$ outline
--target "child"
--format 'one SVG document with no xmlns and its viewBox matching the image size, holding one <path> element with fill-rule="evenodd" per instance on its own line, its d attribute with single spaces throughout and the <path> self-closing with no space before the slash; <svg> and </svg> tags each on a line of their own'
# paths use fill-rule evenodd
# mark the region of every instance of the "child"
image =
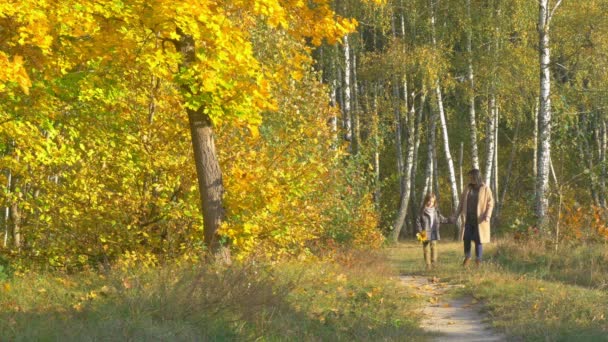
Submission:
<svg viewBox="0 0 608 342">
<path fill-rule="evenodd" d="M 432 193 L 428 193 L 425 197 L 420 213 L 416 221 L 416 228 L 423 244 L 423 249 L 424 257 L 427 269 L 431 269 L 432 266 L 436 265 L 438 257 L 437 242 L 440 238 L 439 228 L 441 223 L 449 223 L 448 219 L 442 216 L 439 212 L 436 205 L 436 196 Z"/>
</svg>

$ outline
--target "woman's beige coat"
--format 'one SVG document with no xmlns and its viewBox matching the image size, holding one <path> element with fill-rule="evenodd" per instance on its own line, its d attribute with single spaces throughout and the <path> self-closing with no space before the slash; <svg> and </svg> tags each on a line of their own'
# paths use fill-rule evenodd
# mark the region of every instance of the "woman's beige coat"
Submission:
<svg viewBox="0 0 608 342">
<path fill-rule="evenodd" d="M 484 184 L 479 189 L 477 212 L 477 217 L 479 229 L 480 243 L 490 243 L 490 217 L 491 219 L 494 203 L 493 196 L 489 187 Z M 464 229 L 466 216 L 468 192 L 470 190 L 468 186 L 464 192 L 463 192 L 459 206 L 456 213 L 461 216 L 464 223 L 460 231 L 460 240 L 462 241 L 464 237 Z"/>
</svg>

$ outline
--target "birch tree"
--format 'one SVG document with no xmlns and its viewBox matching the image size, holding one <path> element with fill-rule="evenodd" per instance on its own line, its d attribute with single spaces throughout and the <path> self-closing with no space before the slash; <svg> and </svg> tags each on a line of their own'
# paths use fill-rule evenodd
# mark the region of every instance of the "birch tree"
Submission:
<svg viewBox="0 0 608 342">
<path fill-rule="evenodd" d="M 550 169 L 551 145 L 552 112 L 551 107 L 551 78 L 550 65 L 551 61 L 550 48 L 550 25 L 554 14 L 563 0 L 558 0 L 552 8 L 550 6 L 550 0 L 539 0 L 539 12 L 538 25 L 539 47 L 540 82 L 540 96 L 538 126 L 538 147 L 536 189 L 536 206 L 537 226 L 542 229 L 545 227 L 548 204 L 548 185 Z"/>
<path fill-rule="evenodd" d="M 352 134 L 351 107 L 352 102 L 351 75 L 351 53 L 350 49 L 349 36 L 345 35 L 343 38 L 344 64 L 344 92 L 343 115 L 343 126 L 345 134 L 345 140 L 351 143 L 348 148 L 352 151 Z"/>
<path fill-rule="evenodd" d="M 488 111 L 486 131 L 486 149 L 487 153 L 485 162 L 484 179 L 485 184 L 490 185 L 494 165 L 495 143 L 496 110 L 496 98 L 494 94 L 491 94 L 488 106 Z"/>
<path fill-rule="evenodd" d="M 479 170 L 479 161 L 477 145 L 477 126 L 476 121 L 475 98 L 475 84 L 474 80 L 473 57 L 472 47 L 473 27 L 471 12 L 471 0 L 467 0 L 466 3 L 468 25 L 466 42 L 467 54 L 467 77 L 469 84 L 469 114 L 470 136 L 472 167 Z"/>
<path fill-rule="evenodd" d="M 435 93 L 437 102 L 438 112 L 441 128 L 447 165 L 452 196 L 452 203 L 454 208 L 458 207 L 459 201 L 459 197 L 454 165 L 449 146 L 449 137 L 445 114 L 442 94 L 439 79 L 437 79 L 435 85 Z M 437 43 L 435 29 L 435 23 L 436 19 L 435 14 L 435 3 L 431 0 L 430 0 L 431 14 L 431 36 L 432 44 L 435 49 L 437 48 Z"/>
<path fill-rule="evenodd" d="M 415 138 L 415 132 L 416 128 L 414 124 L 415 118 L 415 112 L 414 99 L 412 99 L 412 105 L 408 112 L 408 120 L 410 123 L 408 126 L 408 136 L 406 158 L 405 163 L 405 167 L 402 173 L 403 175 L 401 182 L 402 193 L 401 195 L 400 204 L 396 219 L 394 224 L 393 235 L 392 234 L 393 241 L 397 241 L 405 220 L 410 199 L 411 185 L 412 166 L 414 162 Z"/>
</svg>

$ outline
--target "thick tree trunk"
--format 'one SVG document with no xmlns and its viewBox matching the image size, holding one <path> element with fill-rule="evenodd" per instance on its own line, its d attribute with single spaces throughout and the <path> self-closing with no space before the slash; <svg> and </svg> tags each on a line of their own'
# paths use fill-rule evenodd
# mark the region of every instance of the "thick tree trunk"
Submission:
<svg viewBox="0 0 608 342">
<path fill-rule="evenodd" d="M 471 4 L 471 0 L 467 0 L 467 14 L 469 22 L 469 26 L 467 32 L 467 62 L 468 66 L 467 71 L 467 76 L 469 84 L 469 116 L 470 132 L 471 154 L 473 168 L 479 169 L 479 161 L 477 143 L 477 128 L 476 121 L 475 98 L 475 90 L 474 75 L 472 53 L 472 39 L 473 31 L 472 27 Z"/>
<path fill-rule="evenodd" d="M 217 231 L 224 217 L 224 212 L 222 204 L 223 188 L 222 175 L 215 147 L 213 130 L 210 118 L 204 114 L 202 108 L 197 111 L 188 110 L 188 114 L 193 146 L 196 167 L 203 212 L 205 242 L 209 248 L 214 251 L 219 247 L 218 240 Z"/>
<path fill-rule="evenodd" d="M 221 251 L 217 232 L 224 217 L 224 210 L 222 205 L 223 189 L 222 175 L 214 142 L 213 124 L 210 117 L 204 113 L 204 106 L 197 110 L 187 109 L 193 147 L 194 156 L 203 215 L 204 233 L 204 239 L 207 246 L 214 255 Z M 185 34 L 178 30 L 180 41 L 176 43 L 176 47 L 182 56 L 182 67 L 188 67 L 196 61 L 195 44 L 193 37 Z M 184 87 L 184 91 L 189 91 L 188 87 Z M 223 256 L 229 259 L 229 254 Z"/>
</svg>

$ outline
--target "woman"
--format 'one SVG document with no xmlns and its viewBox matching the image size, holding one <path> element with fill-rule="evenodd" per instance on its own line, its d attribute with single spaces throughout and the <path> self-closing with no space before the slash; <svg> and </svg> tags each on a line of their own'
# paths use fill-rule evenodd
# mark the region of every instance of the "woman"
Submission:
<svg viewBox="0 0 608 342">
<path fill-rule="evenodd" d="M 441 223 L 448 223 L 448 220 L 439 213 L 436 204 L 436 198 L 433 193 L 429 193 L 425 197 L 420 213 L 416 222 L 416 226 L 418 233 L 426 232 L 426 239 L 423 243 L 423 253 L 427 269 L 431 269 L 432 265 L 436 265 L 438 258 L 437 242 L 440 238 L 439 227 Z"/>
<path fill-rule="evenodd" d="M 457 216 L 461 216 L 465 218 L 464 223 L 464 227 L 461 231 L 460 237 L 464 243 L 464 251 L 465 257 L 463 262 L 463 266 L 467 266 L 471 258 L 471 243 L 475 242 L 476 265 L 481 263 L 483 251 L 483 244 L 490 242 L 490 220 L 492 215 L 493 205 L 493 197 L 490 188 L 483 183 L 479 169 L 473 169 L 468 173 L 470 180 L 468 187 L 464 190 L 457 211 L 450 221 L 455 221 Z"/>
</svg>

